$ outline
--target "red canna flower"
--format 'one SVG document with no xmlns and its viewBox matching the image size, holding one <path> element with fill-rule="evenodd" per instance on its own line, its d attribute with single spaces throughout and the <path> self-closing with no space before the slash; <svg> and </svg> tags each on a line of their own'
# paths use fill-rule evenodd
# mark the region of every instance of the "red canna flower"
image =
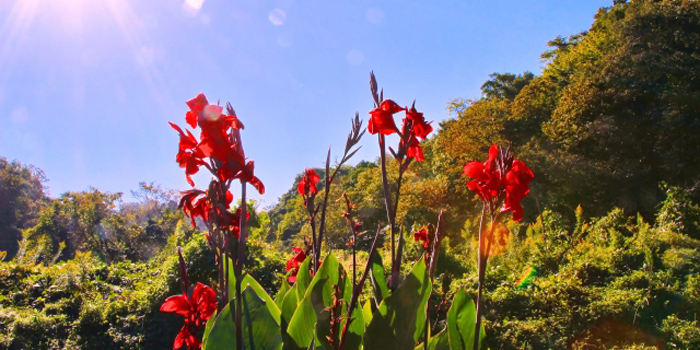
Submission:
<svg viewBox="0 0 700 350">
<path fill-rule="evenodd" d="M 303 263 L 307 256 L 303 249 L 298 247 L 293 247 L 293 251 L 296 253 L 287 261 L 286 270 L 291 272 L 288 277 L 288 282 L 292 284 L 296 283 L 296 277 L 298 273 L 300 264 Z"/>
<path fill-rule="evenodd" d="M 191 186 L 194 186 L 194 182 L 190 177 L 199 171 L 199 167 L 207 164 L 201 158 L 201 156 L 197 156 L 195 148 L 198 146 L 197 140 L 192 133 L 188 129 L 186 135 L 178 125 L 170 122 L 169 124 L 180 134 L 179 150 L 176 156 L 176 160 L 181 168 L 186 168 L 186 179 Z"/>
<path fill-rule="evenodd" d="M 386 135 L 392 134 L 397 132 L 397 128 L 392 115 L 404 109 L 391 100 L 383 100 L 379 107 L 375 108 L 370 111 L 371 117 L 368 123 L 368 131 L 372 134 L 380 133 Z"/>
<path fill-rule="evenodd" d="M 424 226 L 418 231 L 413 233 L 416 241 L 420 242 L 422 247 L 424 251 L 424 257 L 427 265 L 430 259 L 434 241 L 436 235 L 434 226 L 429 224 Z"/>
<path fill-rule="evenodd" d="M 190 108 L 190 110 L 186 115 L 186 120 L 189 125 L 193 128 L 197 128 L 197 122 L 199 117 L 199 113 L 203 110 L 206 105 L 208 105 L 208 101 L 204 95 L 200 93 L 197 97 L 187 102 L 187 104 Z"/>
<path fill-rule="evenodd" d="M 238 119 L 231 107 L 228 112 L 235 115 L 227 115 L 223 113 L 223 107 L 216 105 L 210 105 L 203 93 L 199 95 L 186 103 L 190 109 L 187 113 L 185 118 L 188 124 L 194 128 L 198 126 L 201 130 L 199 141 L 188 129 L 186 134 L 177 124 L 170 123 L 173 128 L 179 132 L 180 136 L 179 150 L 176 159 L 181 168 L 186 168 L 186 179 L 190 185 L 194 186 L 191 176 L 197 173 L 201 166 L 205 166 L 223 182 L 233 179 L 240 179 L 254 186 L 260 194 L 264 194 L 264 185 L 253 173 L 254 166 L 252 161 L 246 162 L 240 141 L 240 137 L 233 131 L 245 128 Z M 203 158 L 209 158 L 211 165 Z"/>
<path fill-rule="evenodd" d="M 180 192 L 183 195 L 179 202 L 178 209 L 183 209 L 186 216 L 190 217 L 193 228 L 197 226 L 195 221 L 196 217 L 201 217 L 204 221 L 208 220 L 210 208 L 206 194 L 206 192 L 195 189 Z"/>
<path fill-rule="evenodd" d="M 428 134 L 433 131 L 432 125 L 429 125 L 433 121 L 426 123 L 422 112 L 418 112 L 413 105 L 411 108 L 406 110 L 406 115 L 408 119 L 412 121 L 412 130 L 414 134 L 424 140 L 426 139 Z"/>
<path fill-rule="evenodd" d="M 235 213 L 225 212 L 222 215 L 225 221 L 224 225 L 228 225 L 230 231 L 235 238 L 239 238 L 240 234 L 240 222 L 241 208 L 238 208 Z M 247 223 L 251 215 L 250 212 L 246 212 L 246 221 Z"/>
<path fill-rule="evenodd" d="M 303 176 L 298 185 L 298 192 L 302 195 L 306 197 L 312 196 L 316 194 L 317 192 L 316 184 L 320 179 L 319 175 L 316 173 L 314 169 L 306 168 Z"/>
<path fill-rule="evenodd" d="M 204 326 L 217 308 L 216 293 L 213 289 L 198 282 L 191 295 L 185 293 L 168 297 L 159 309 L 163 312 L 182 314 L 185 318 L 185 323 L 175 339 L 173 346 L 173 350 L 182 348 L 183 344 L 186 344 L 188 349 L 199 349 L 201 345 L 200 341 L 194 334 L 198 333 L 198 329 Z"/>
<path fill-rule="evenodd" d="M 514 160 L 511 169 L 506 173 L 504 182 L 505 188 L 505 198 L 503 212 L 513 212 L 513 221 L 521 221 L 523 214 L 523 209 L 519 202 L 529 193 L 529 184 L 534 178 L 534 174 L 530 169 L 526 167 L 524 163 L 518 160 Z"/>
<path fill-rule="evenodd" d="M 424 227 L 419 230 L 420 231 L 414 232 L 414 239 L 417 241 L 421 241 L 422 243 L 422 247 L 425 248 L 429 248 L 430 246 L 430 239 L 428 230 Z"/>
<path fill-rule="evenodd" d="M 411 134 L 410 137 L 409 145 L 406 151 L 406 157 L 409 158 L 414 158 L 418 162 L 422 162 L 424 159 L 424 157 L 422 149 L 420 145 L 420 143 L 417 139 L 415 135 Z"/>
<path fill-rule="evenodd" d="M 493 144 L 489 150 L 489 158 L 485 163 L 471 162 L 464 167 L 464 173 L 475 179 L 467 183 L 469 190 L 476 192 L 484 202 L 491 203 L 491 210 L 495 210 L 495 203 L 504 203 L 501 209 L 502 213 L 512 212 L 514 221 L 522 221 L 523 209 L 520 202 L 529 192 L 529 184 L 534 178 L 533 172 L 521 161 L 515 160 L 509 150 L 503 151 Z"/>
<path fill-rule="evenodd" d="M 489 158 L 485 163 L 473 162 L 468 163 L 464 168 L 464 173 L 475 179 L 467 183 L 469 190 L 477 192 L 483 201 L 488 201 L 498 195 L 498 191 L 501 185 L 501 177 L 496 168 L 495 160 L 498 154 L 498 146 L 492 145 L 489 150 Z"/>
<path fill-rule="evenodd" d="M 265 188 L 263 184 L 254 174 L 254 161 L 248 161 L 245 165 L 245 167 L 240 168 L 240 173 L 234 178 L 238 178 L 252 185 L 261 195 L 265 193 Z"/>
</svg>

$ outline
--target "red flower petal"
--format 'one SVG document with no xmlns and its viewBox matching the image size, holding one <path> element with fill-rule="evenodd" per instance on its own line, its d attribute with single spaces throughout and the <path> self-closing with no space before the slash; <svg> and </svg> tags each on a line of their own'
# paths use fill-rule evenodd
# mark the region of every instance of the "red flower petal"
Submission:
<svg viewBox="0 0 700 350">
<path fill-rule="evenodd" d="M 302 178 L 299 183 L 297 188 L 299 193 L 303 195 L 316 194 L 317 190 L 316 185 L 320 179 L 320 176 L 316 173 L 314 169 L 307 168 Z"/>
<path fill-rule="evenodd" d="M 412 126 L 412 130 L 416 136 L 422 139 L 426 139 L 428 134 L 434 130 L 431 125 L 432 121 L 427 123 L 426 123 L 424 118 L 423 113 L 419 112 L 414 108 L 412 108 L 406 111 L 406 115 L 408 119 L 412 120 L 413 124 Z"/>
<path fill-rule="evenodd" d="M 464 173 L 468 176 L 475 178 L 478 178 L 482 176 L 484 171 L 485 167 L 482 163 L 478 162 L 469 162 L 464 168 Z"/>
<path fill-rule="evenodd" d="M 174 295 L 167 298 L 161 306 L 159 311 L 173 313 L 177 313 L 182 315 L 186 317 L 191 313 L 190 306 L 187 296 L 183 295 Z"/>
<path fill-rule="evenodd" d="M 229 208 L 231 203 L 232 203 L 233 199 L 233 195 L 230 190 L 227 190 L 226 195 L 225 201 L 226 205 L 226 208 Z"/>
<path fill-rule="evenodd" d="M 392 134 L 397 132 L 397 128 L 392 115 L 404 109 L 391 100 L 384 100 L 379 107 L 375 108 L 370 111 L 371 117 L 368 123 L 368 131 L 372 134 L 380 133 L 386 135 Z"/>
<path fill-rule="evenodd" d="M 257 177 L 253 176 L 250 180 L 249 182 L 262 196 L 265 192 L 265 188 L 263 184 Z"/>
<path fill-rule="evenodd" d="M 193 111 L 188 111 L 186 114 L 186 121 L 192 128 L 196 128 L 197 127 L 197 123 L 198 117 L 197 113 L 191 112 Z"/>
<path fill-rule="evenodd" d="M 492 167 L 491 166 L 498 155 L 498 148 L 496 145 L 492 145 L 489 150 L 489 156 L 487 161 L 485 164 L 490 167 Z"/>
<path fill-rule="evenodd" d="M 180 331 L 176 337 L 174 342 L 173 347 L 174 350 L 181 349 L 187 339 L 191 337 L 191 335 L 188 330 L 186 324 Z"/>
<path fill-rule="evenodd" d="M 187 102 L 187 104 L 192 112 L 198 115 L 204 108 L 206 106 L 209 104 L 206 98 L 201 92 L 198 96 Z"/>
<path fill-rule="evenodd" d="M 421 162 L 425 159 L 424 158 L 423 152 L 419 142 L 416 138 L 415 136 L 411 136 L 411 139 L 409 147 L 407 149 L 406 156 L 409 158 L 415 158 L 416 162 Z"/>
</svg>

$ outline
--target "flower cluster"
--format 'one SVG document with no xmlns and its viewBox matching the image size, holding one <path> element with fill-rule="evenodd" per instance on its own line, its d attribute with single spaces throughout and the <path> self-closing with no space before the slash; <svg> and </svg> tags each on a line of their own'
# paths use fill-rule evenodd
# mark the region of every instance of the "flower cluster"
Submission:
<svg viewBox="0 0 700 350">
<path fill-rule="evenodd" d="M 307 256 L 306 252 L 301 248 L 297 247 L 293 247 L 294 255 L 288 260 L 286 265 L 286 269 L 289 273 L 287 280 L 291 284 L 296 283 L 296 277 L 298 273 L 300 264 L 303 263 Z"/>
<path fill-rule="evenodd" d="M 184 316 L 186 322 L 176 337 L 173 345 L 173 349 L 180 349 L 185 343 L 188 349 L 198 349 L 202 346 L 196 335 L 217 308 L 216 293 L 213 289 L 198 282 L 196 286 L 190 295 L 185 293 L 168 297 L 159 309 L 163 312 L 176 313 Z"/>
<path fill-rule="evenodd" d="M 377 134 L 388 135 L 396 133 L 400 136 L 401 140 L 399 146 L 399 151 L 394 154 L 396 158 L 401 158 L 405 155 L 407 158 L 422 162 L 424 158 L 419 139 L 425 140 L 429 133 L 433 131 L 431 124 L 432 122 L 426 122 L 422 112 L 418 112 L 415 108 L 415 101 L 411 108 L 405 107 L 401 107 L 392 100 L 387 99 L 383 101 L 376 107 L 369 112 L 371 116 L 368 125 L 368 131 L 372 134 Z M 400 131 L 393 120 L 393 115 L 401 111 L 405 111 L 405 117 Z"/>
<path fill-rule="evenodd" d="M 228 108 L 229 115 L 224 114 L 222 106 L 209 104 L 204 94 L 200 94 L 186 103 L 190 109 L 186 114 L 186 122 L 193 128 L 201 128 L 200 138 L 198 139 L 187 129 L 185 133 L 179 126 L 171 122 L 170 125 L 181 135 L 176 160 L 181 168 L 185 168 L 186 178 L 189 184 L 194 187 L 194 182 L 190 176 L 199 172 L 201 166 L 205 166 L 219 181 L 224 182 L 234 179 L 239 179 L 252 185 L 262 194 L 264 193 L 264 186 L 260 180 L 254 176 L 254 161 L 246 161 L 238 130 L 243 129 L 243 125 L 236 116 L 232 108 Z"/>
<path fill-rule="evenodd" d="M 435 227 L 431 224 L 429 224 L 424 226 L 419 230 L 413 233 L 414 237 L 414 240 L 420 243 L 424 251 L 424 257 L 427 265 L 428 264 L 432 250 L 435 238 Z"/>
<path fill-rule="evenodd" d="M 228 189 L 233 179 L 238 179 L 255 187 L 261 195 L 265 192 L 264 185 L 254 174 L 254 162 L 246 160 L 240 138 L 239 130 L 243 128 L 243 124 L 239 121 L 230 105 L 227 108 L 229 115 L 223 114 L 223 108 L 218 105 L 210 105 L 203 93 L 186 103 L 190 108 L 185 117 L 187 124 L 193 128 L 199 127 L 201 131 L 199 140 L 188 130 L 184 131 L 177 125 L 171 122 L 170 125 L 180 134 L 180 138 L 176 160 L 181 168 L 185 168 L 186 179 L 190 185 L 195 186 L 191 176 L 199 171 L 201 166 L 205 167 L 215 176 L 207 191 L 196 189 L 183 191 L 179 206 L 191 220 L 192 225 L 196 226 L 196 218 L 200 217 L 206 222 L 213 220 L 218 227 L 225 227 L 237 237 L 239 237 L 240 213 L 233 214 L 228 211 L 234 197 Z"/>
<path fill-rule="evenodd" d="M 533 172 L 521 161 L 515 159 L 511 153 L 492 144 L 489 150 L 489 156 L 485 163 L 471 162 L 464 167 L 464 173 L 474 179 L 467 183 L 469 190 L 476 192 L 485 203 L 489 203 L 493 211 L 503 202 L 502 213 L 513 212 L 513 221 L 521 221 L 523 214 L 523 209 L 520 202 L 529 192 L 529 184 L 534 178 Z"/>
<path fill-rule="evenodd" d="M 299 193 L 306 199 L 313 196 L 317 193 L 317 189 L 316 185 L 320 179 L 319 175 L 316 173 L 314 169 L 306 168 L 303 176 L 299 183 L 297 188 Z"/>
</svg>

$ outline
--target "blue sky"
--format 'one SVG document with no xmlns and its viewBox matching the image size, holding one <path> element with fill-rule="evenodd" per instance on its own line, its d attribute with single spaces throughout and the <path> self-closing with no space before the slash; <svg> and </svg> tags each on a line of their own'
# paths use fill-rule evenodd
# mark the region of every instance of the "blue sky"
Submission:
<svg viewBox="0 0 700 350">
<path fill-rule="evenodd" d="M 598 8 L 611 5 L 611 1 L 354 1 L 109 0 L 0 0 L 0 156 L 35 165 L 46 172 L 50 194 L 55 197 L 66 191 L 82 191 L 92 186 L 104 191 L 129 193 L 142 181 L 154 181 L 169 189 L 188 189 L 183 172 L 175 162 L 178 135 L 166 122 L 172 121 L 185 127 L 186 101 L 203 92 L 211 101 L 231 102 L 246 127 L 242 137 L 247 156 L 256 161 L 256 173 L 268 188 L 265 196 L 256 196 L 264 206 L 274 204 L 304 168 L 322 166 L 329 145 L 339 158 L 355 111 L 366 121 L 372 105 L 367 76 L 372 69 L 387 97 L 404 106 L 416 99 L 416 106 L 435 125 L 447 118 L 446 103 L 455 98 L 479 98 L 481 85 L 492 72 L 541 73 L 540 56 L 549 40 L 589 29 Z M 375 138 L 366 135 L 353 162 L 375 159 L 379 153 Z M 206 188 L 207 176 L 195 177 L 199 187 Z"/>
</svg>

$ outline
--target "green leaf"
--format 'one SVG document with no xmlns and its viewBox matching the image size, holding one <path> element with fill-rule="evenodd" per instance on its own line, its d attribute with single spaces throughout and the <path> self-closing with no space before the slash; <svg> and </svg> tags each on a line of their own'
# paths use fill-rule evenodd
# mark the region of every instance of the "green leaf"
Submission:
<svg viewBox="0 0 700 350">
<path fill-rule="evenodd" d="M 213 326 L 217 317 L 218 311 L 219 310 L 215 310 L 213 314 L 210 317 L 205 326 L 205 328 L 202 341 L 202 347 L 205 349 L 208 338 L 209 333 L 210 333 Z"/>
<path fill-rule="evenodd" d="M 414 348 L 417 340 L 421 339 L 422 331 L 425 327 L 426 313 L 425 307 L 432 288 L 425 262 L 421 259 L 413 268 L 406 278 L 396 291 L 383 300 L 366 330 L 364 341 L 365 350 L 384 349 L 390 349 L 401 350 Z"/>
<path fill-rule="evenodd" d="M 278 324 L 280 324 L 280 310 L 275 302 L 258 282 L 251 276 L 244 271 L 241 284 L 241 289 L 244 290 L 249 286 L 253 289 L 258 296 L 264 300 L 270 311 L 270 313 Z M 235 297 L 235 287 L 236 279 L 232 261 L 229 258 L 229 295 L 231 298 Z"/>
<path fill-rule="evenodd" d="M 282 349 L 282 339 L 279 327 L 270 313 L 268 306 L 264 300 L 258 296 L 252 287 L 248 286 L 242 293 L 242 310 L 243 344 L 244 349 Z M 235 300 L 229 303 L 222 311 L 216 319 L 207 336 L 207 341 L 204 350 L 213 349 L 219 350 L 224 349 L 232 349 L 236 348 L 236 327 L 231 312 L 231 308 Z"/>
<path fill-rule="evenodd" d="M 275 299 L 275 303 L 281 311 L 285 295 L 291 288 L 285 277 L 285 279 L 283 279 L 281 288 L 279 290 L 277 295 Z"/>
<path fill-rule="evenodd" d="M 297 288 L 296 290 L 297 300 L 302 300 L 310 283 L 311 279 L 310 269 L 312 258 L 308 256 L 303 263 L 299 267 L 299 271 L 297 275 L 297 279 L 295 285 Z"/>
<path fill-rule="evenodd" d="M 375 306 L 379 306 L 384 299 L 389 296 L 389 289 L 387 285 L 384 268 L 381 256 L 379 252 L 375 252 L 372 257 L 372 261 L 371 272 L 370 276 L 371 282 L 374 292 Z"/>
<path fill-rule="evenodd" d="M 209 332 L 205 332 L 203 339 L 204 339 L 202 347 L 203 350 L 225 349 L 235 349 L 236 340 L 235 329 L 236 328 L 230 308 L 231 302 L 218 314 L 217 318 L 212 317 L 207 324 L 206 328 L 209 328 Z M 214 321 L 211 326 L 209 324 L 212 320 Z"/>
<path fill-rule="evenodd" d="M 312 260 L 309 256 L 299 267 L 299 271 L 297 275 L 297 281 L 285 295 L 282 301 L 281 314 L 281 323 L 280 323 L 286 345 L 287 344 L 291 343 L 287 333 L 288 326 L 293 316 L 297 309 L 299 302 L 302 300 L 309 283 L 310 277 L 310 272 L 309 268 Z"/>
<path fill-rule="evenodd" d="M 368 326 L 372 318 L 373 313 L 372 302 L 371 300 L 367 300 L 364 305 L 362 309 L 365 326 L 365 327 Z"/>
<path fill-rule="evenodd" d="M 357 350 L 361 349 L 363 337 L 366 326 L 364 318 L 364 313 L 358 302 L 358 305 L 356 305 L 353 311 L 351 319 L 352 321 L 345 336 L 346 338 L 344 342 L 344 350 Z M 345 285 L 344 289 L 345 293 L 344 298 L 344 302 L 342 307 L 343 313 L 343 320 L 340 325 L 339 329 L 341 333 L 348 319 L 347 316 L 347 311 L 352 295 L 352 281 L 345 277 Z"/>
<path fill-rule="evenodd" d="M 315 339 L 316 345 L 325 348 L 330 348 L 330 344 L 326 338 L 330 333 L 330 312 L 326 309 L 332 305 L 333 301 L 334 286 L 337 285 L 343 288 L 345 283 L 340 277 L 342 268 L 336 258 L 331 253 L 325 259 L 313 279 L 309 285 L 303 298 L 299 304 L 287 328 L 287 332 L 292 343 L 288 347 L 289 349 L 300 348 L 304 349 L 308 348 Z"/>
<path fill-rule="evenodd" d="M 448 332 L 444 330 L 433 337 L 432 336 L 428 342 L 428 350 L 450 350 Z M 424 344 L 421 344 L 414 349 L 417 350 L 425 350 Z"/>
<path fill-rule="evenodd" d="M 453 299 L 453 303 L 448 312 L 447 319 L 447 326 L 449 337 L 449 343 L 452 350 L 470 349 L 473 348 L 475 330 L 476 314 L 476 309 L 473 302 L 464 289 L 460 289 Z M 485 333 L 482 323 L 480 331 L 480 348 L 483 348 L 483 340 Z"/>
<path fill-rule="evenodd" d="M 286 335 L 286 330 L 289 323 L 296 310 L 298 305 L 297 292 L 298 286 L 295 284 L 286 294 L 283 299 L 282 303 L 281 312 L 281 326 L 283 331 Z"/>
</svg>

